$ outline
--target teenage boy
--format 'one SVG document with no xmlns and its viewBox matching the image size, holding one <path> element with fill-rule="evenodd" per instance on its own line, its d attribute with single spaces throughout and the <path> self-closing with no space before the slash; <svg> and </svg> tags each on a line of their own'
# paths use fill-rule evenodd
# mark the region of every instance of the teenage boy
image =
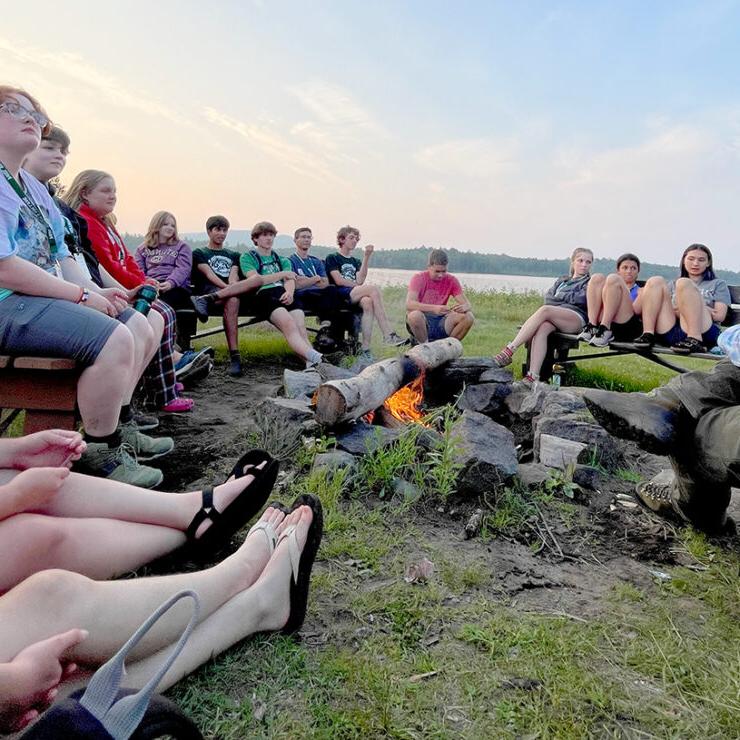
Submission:
<svg viewBox="0 0 740 740">
<path fill-rule="evenodd" d="M 432 249 L 429 255 L 427 269 L 414 275 L 410 282 L 406 297 L 407 328 L 417 342 L 422 343 L 448 337 L 453 337 L 462 340 L 473 326 L 474 320 L 470 304 L 464 295 L 462 287 L 457 278 L 448 273 L 448 256 L 443 249 Z M 448 305 L 450 298 L 454 299 L 454 305 Z"/>
<path fill-rule="evenodd" d="M 238 342 L 238 320 L 240 305 L 239 296 L 255 290 L 262 285 L 262 279 L 258 276 L 249 280 L 239 280 L 239 253 L 223 247 L 231 224 L 224 216 L 218 215 L 207 218 L 206 229 L 209 240 L 208 247 L 193 250 L 193 279 L 195 295 L 191 299 L 198 317 L 204 323 L 212 313 L 217 314 L 222 313 L 225 333 L 230 355 L 229 375 L 239 378 L 243 373 Z"/>
<path fill-rule="evenodd" d="M 338 252 L 326 257 L 326 269 L 330 281 L 340 288 L 340 295 L 347 296 L 353 305 L 359 304 L 362 310 L 362 350 L 360 361 L 373 361 L 370 349 L 373 321 L 377 320 L 379 326 L 384 335 L 384 342 L 389 345 L 398 346 L 406 344 L 406 340 L 402 338 L 392 329 L 384 307 L 380 291 L 377 286 L 365 284 L 371 256 L 375 247 L 371 244 L 364 246 L 364 253 L 362 262 L 352 255 L 360 239 L 360 230 L 350 226 L 343 226 L 337 233 Z"/>
<path fill-rule="evenodd" d="M 308 340 L 305 324 L 305 319 L 301 304 L 295 298 L 296 276 L 288 259 L 279 256 L 272 248 L 277 231 L 271 222 L 260 222 L 252 228 L 251 237 L 256 248 L 242 254 L 240 260 L 241 271 L 247 279 L 260 277 L 262 284 L 258 291 L 245 299 L 246 308 L 256 316 L 266 319 L 282 332 L 291 348 L 305 361 L 307 369 L 318 365 L 322 360 L 322 354 L 312 348 Z"/>
</svg>

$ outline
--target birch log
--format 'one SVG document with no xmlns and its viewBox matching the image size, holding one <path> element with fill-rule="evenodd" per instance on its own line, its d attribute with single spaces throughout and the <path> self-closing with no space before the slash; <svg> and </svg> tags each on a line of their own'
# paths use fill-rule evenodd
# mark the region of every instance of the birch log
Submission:
<svg viewBox="0 0 740 740">
<path fill-rule="evenodd" d="M 352 378 L 328 381 L 317 388 L 316 419 L 321 425 L 332 426 L 342 422 L 353 420 L 382 405 L 384 401 L 402 387 L 416 378 L 422 373 L 462 356 L 462 346 L 459 340 L 452 338 L 446 338 L 416 346 L 400 357 L 381 361 L 370 365 L 358 375 Z"/>
</svg>

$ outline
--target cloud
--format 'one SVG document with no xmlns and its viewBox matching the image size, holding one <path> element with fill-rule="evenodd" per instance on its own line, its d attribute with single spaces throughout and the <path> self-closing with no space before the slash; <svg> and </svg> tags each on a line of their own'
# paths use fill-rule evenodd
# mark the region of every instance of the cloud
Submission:
<svg viewBox="0 0 740 740">
<path fill-rule="evenodd" d="M 435 172 L 473 178 L 490 178 L 505 174 L 510 174 L 520 169 L 517 160 L 518 144 L 514 139 L 498 140 L 490 138 L 452 140 L 428 146 L 417 152 L 414 156 L 415 161 L 422 166 Z"/>
<path fill-rule="evenodd" d="M 245 139 L 257 149 L 272 157 L 288 168 L 306 177 L 318 180 L 332 180 L 341 182 L 340 178 L 334 174 L 323 160 L 299 145 L 293 143 L 266 126 L 240 121 L 223 112 L 211 107 L 206 107 L 203 112 L 206 119 L 213 124 L 236 133 Z"/>
<path fill-rule="evenodd" d="M 81 55 L 69 52 L 53 52 L 27 45 L 20 44 L 0 36 L 0 53 L 4 53 L 24 65 L 31 65 L 73 79 L 77 88 L 82 87 L 91 91 L 99 98 L 118 106 L 137 111 L 151 116 L 160 117 L 179 125 L 193 126 L 192 122 L 167 105 L 142 91 L 134 91 L 127 88 L 119 79 L 100 70 Z"/>
</svg>

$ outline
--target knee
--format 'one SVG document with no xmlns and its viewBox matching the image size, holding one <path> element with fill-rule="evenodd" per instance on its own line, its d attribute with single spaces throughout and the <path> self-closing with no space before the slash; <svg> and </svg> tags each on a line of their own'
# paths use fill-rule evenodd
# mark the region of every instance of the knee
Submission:
<svg viewBox="0 0 740 740">
<path fill-rule="evenodd" d="M 475 321 L 474 314 L 470 311 L 465 314 L 464 315 L 462 320 L 464 325 L 468 328 L 472 327 Z"/>
<path fill-rule="evenodd" d="M 689 278 L 681 277 L 676 280 L 675 286 L 677 294 L 682 294 L 688 291 L 692 290 L 696 290 L 696 286 Z"/>
<path fill-rule="evenodd" d="M 595 273 L 590 277 L 589 285 L 596 287 L 601 286 L 609 280 L 607 279 L 616 276 L 610 275 L 608 277 L 601 273 Z"/>
<path fill-rule="evenodd" d="M 602 281 L 608 286 L 620 285 L 623 282 L 621 277 L 619 275 L 612 273 L 605 277 Z M 593 282 L 593 277 L 591 279 Z"/>
<path fill-rule="evenodd" d="M 363 296 L 360 301 L 360 305 L 363 311 L 373 310 L 372 309 L 373 302 L 371 296 Z"/>
<path fill-rule="evenodd" d="M 409 324 L 418 324 L 426 319 L 425 318 L 422 312 L 417 310 L 407 312 L 407 320 Z"/>
<path fill-rule="evenodd" d="M 53 555 L 66 539 L 66 534 L 60 520 L 55 517 L 29 513 L 20 513 L 13 518 L 13 537 L 18 540 L 22 547 L 27 546 L 32 548 L 34 552 L 41 554 L 46 558 L 46 562 L 53 562 Z"/>
<path fill-rule="evenodd" d="M 665 279 L 661 276 L 653 276 L 646 281 L 645 285 L 645 289 L 661 289 L 667 287 L 667 283 Z"/>
<path fill-rule="evenodd" d="M 24 580 L 15 590 L 20 598 L 30 599 L 37 611 L 42 610 L 51 614 L 58 614 L 63 612 L 70 606 L 78 603 L 80 590 L 92 582 L 86 577 L 70 571 L 59 569 L 48 569 L 36 573 Z"/>
<path fill-rule="evenodd" d="M 129 366 L 133 355 L 135 343 L 133 335 L 129 329 L 125 326 L 119 325 L 110 336 L 99 356 L 97 360 L 106 360 L 113 363 Z"/>
</svg>

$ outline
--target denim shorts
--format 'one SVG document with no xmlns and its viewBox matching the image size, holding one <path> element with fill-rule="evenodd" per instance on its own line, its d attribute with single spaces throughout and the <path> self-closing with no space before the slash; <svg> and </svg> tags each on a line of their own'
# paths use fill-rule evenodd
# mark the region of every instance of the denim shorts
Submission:
<svg viewBox="0 0 740 740">
<path fill-rule="evenodd" d="M 119 321 L 124 323 L 135 313 L 128 308 L 116 319 L 90 308 L 67 301 L 44 297 L 12 294 L 0 302 L 0 352 L 16 355 L 61 357 L 75 360 L 85 366 L 92 365 L 115 329 L 119 326 Z"/>
</svg>

